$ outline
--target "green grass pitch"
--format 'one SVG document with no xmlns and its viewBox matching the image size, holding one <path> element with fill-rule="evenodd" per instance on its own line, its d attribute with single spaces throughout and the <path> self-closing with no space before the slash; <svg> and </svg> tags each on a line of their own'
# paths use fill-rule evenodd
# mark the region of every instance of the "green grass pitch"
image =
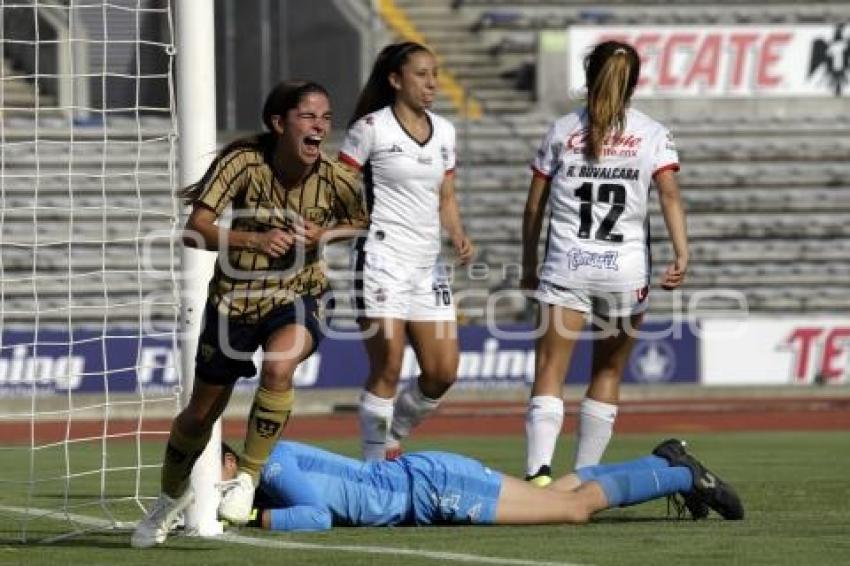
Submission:
<svg viewBox="0 0 850 566">
<path fill-rule="evenodd" d="M 715 516 L 704 522 L 668 519 L 665 501 L 605 512 L 586 526 L 375 528 L 341 528 L 318 534 L 274 534 L 251 529 L 238 530 L 239 535 L 275 542 L 307 543 L 311 548 L 271 548 L 174 536 L 163 547 L 149 550 L 129 549 L 129 533 L 92 530 L 49 543 L 39 542 L 72 530 L 68 523 L 49 517 L 27 522 L 29 543 L 20 543 L 21 517 L 7 509 L 24 504 L 29 496 L 32 507 L 61 507 L 65 499 L 64 481 L 48 478 L 65 467 L 64 448 L 41 450 L 32 463 L 43 481 L 29 494 L 26 485 L 9 482 L 29 477 L 29 451 L 4 449 L 0 480 L 0 564 L 119 564 L 123 566 L 158 564 L 247 566 L 280 564 L 371 565 L 463 563 L 445 558 L 362 552 L 362 546 L 471 555 L 525 563 L 613 564 L 850 564 L 850 453 L 847 433 L 773 433 L 695 434 L 687 438 L 694 453 L 738 488 L 748 511 L 744 522 L 725 522 Z M 109 513 L 120 519 L 138 518 L 140 512 L 131 500 L 102 507 L 87 504 L 103 483 L 111 496 L 131 495 L 137 478 L 133 469 L 111 471 L 105 478 L 97 473 L 102 458 L 99 441 L 70 448 L 70 472 L 81 475 L 70 480 L 67 501 L 75 514 L 104 518 Z M 525 451 L 522 437 L 494 437 L 424 438 L 408 444 L 407 449 L 444 449 L 475 456 L 495 468 L 520 475 Z M 646 435 L 618 435 L 611 444 L 606 461 L 644 455 L 661 437 Z M 161 444 L 142 445 L 142 462 L 153 465 L 138 477 L 146 494 L 155 493 Z M 137 447 L 126 441 L 109 444 L 107 464 L 113 468 L 134 466 Z M 354 439 L 319 444 L 351 455 L 357 450 Z M 570 447 L 569 436 L 560 443 L 558 467 L 563 470 Z M 361 547 L 361 551 L 326 549 L 322 546 Z"/>
</svg>

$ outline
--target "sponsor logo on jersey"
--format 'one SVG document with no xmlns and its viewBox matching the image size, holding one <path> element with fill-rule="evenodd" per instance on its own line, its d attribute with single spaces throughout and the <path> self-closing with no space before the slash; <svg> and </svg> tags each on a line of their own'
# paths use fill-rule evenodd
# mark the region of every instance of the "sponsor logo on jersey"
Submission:
<svg viewBox="0 0 850 566">
<path fill-rule="evenodd" d="M 403 153 L 403 151 L 402 147 L 398 144 L 394 143 L 387 152 L 392 153 Z"/>
<path fill-rule="evenodd" d="M 643 141 L 643 137 L 628 133 L 621 135 L 614 133 L 608 135 L 603 141 L 603 148 L 602 153 L 607 156 L 628 157 L 635 157 Z M 566 149 L 573 154 L 581 154 L 584 150 L 588 135 L 588 129 L 582 129 L 574 132 L 566 139 Z"/>
<path fill-rule="evenodd" d="M 587 251 L 576 248 L 571 248 L 567 253 L 569 269 L 574 271 L 584 267 L 619 271 L 618 258 L 618 251 L 608 251 L 600 253 Z"/>
</svg>

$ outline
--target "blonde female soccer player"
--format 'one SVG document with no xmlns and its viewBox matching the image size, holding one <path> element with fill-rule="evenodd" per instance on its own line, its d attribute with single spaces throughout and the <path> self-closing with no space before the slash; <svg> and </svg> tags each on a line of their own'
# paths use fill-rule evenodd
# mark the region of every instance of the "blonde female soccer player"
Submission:
<svg viewBox="0 0 850 566">
<path fill-rule="evenodd" d="M 455 195 L 455 130 L 451 122 L 429 111 L 436 95 L 438 66 L 433 53 L 418 43 L 406 42 L 387 46 L 380 53 L 360 96 L 339 159 L 362 172 L 369 216 L 368 232 L 357 245 L 356 267 L 359 319 L 371 368 L 359 404 L 363 456 L 367 459 L 381 459 L 398 451 L 400 442 L 422 419 L 435 410 L 441 397 L 455 381 L 459 356 L 455 312 L 447 268 L 439 262 L 441 227 L 446 229 L 461 263 L 469 262 L 475 251 L 463 228 Z M 410 339 L 422 372 L 396 397 L 406 339 Z"/>
<path fill-rule="evenodd" d="M 563 419 L 562 386 L 577 338 L 590 314 L 594 323 L 591 381 L 580 407 L 574 468 L 598 464 L 613 433 L 622 374 L 648 303 L 650 264 L 647 212 L 649 190 L 654 184 L 659 192 L 662 212 L 676 256 L 662 276 L 661 287 L 674 290 L 683 284 L 689 263 L 685 218 L 675 173 L 680 166 L 672 135 L 664 126 L 629 105 L 638 80 L 640 61 L 635 49 L 624 43 L 609 41 L 597 45 L 585 58 L 587 93 L 587 106 L 553 121 L 532 163 L 533 177 L 530 186 L 523 221 L 523 287 L 535 291 L 540 307 L 535 376 L 527 412 L 527 475 L 541 483 L 548 481 L 551 461 Z M 546 203 L 550 211 L 545 258 L 540 266 L 537 251 Z"/>
</svg>

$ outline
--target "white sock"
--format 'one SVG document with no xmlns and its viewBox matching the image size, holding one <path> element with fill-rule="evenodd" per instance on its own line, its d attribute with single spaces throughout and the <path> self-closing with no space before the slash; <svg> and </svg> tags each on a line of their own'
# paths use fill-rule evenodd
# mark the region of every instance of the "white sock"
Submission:
<svg viewBox="0 0 850 566">
<path fill-rule="evenodd" d="M 613 433 L 613 428 L 617 413 L 617 405 L 597 401 L 586 397 L 580 405 L 575 456 L 575 463 L 574 470 L 587 466 L 599 464 Z"/>
<path fill-rule="evenodd" d="M 386 445 L 389 427 L 393 417 L 393 398 L 388 399 L 377 396 L 365 390 L 361 393 L 358 410 L 360 426 L 363 460 L 385 460 Z"/>
<path fill-rule="evenodd" d="M 534 396 L 529 400 L 525 424 L 527 445 L 527 475 L 535 475 L 543 465 L 551 466 L 557 440 L 562 428 L 564 413 L 564 406 L 562 398 L 551 396 Z"/>
<path fill-rule="evenodd" d="M 427 397 L 423 393 L 418 383 L 418 379 L 414 379 L 407 384 L 398 396 L 395 402 L 394 413 L 390 433 L 389 443 L 394 447 L 398 446 L 400 441 L 408 436 L 415 427 L 426 417 L 435 411 L 439 404 L 440 400 Z"/>
</svg>

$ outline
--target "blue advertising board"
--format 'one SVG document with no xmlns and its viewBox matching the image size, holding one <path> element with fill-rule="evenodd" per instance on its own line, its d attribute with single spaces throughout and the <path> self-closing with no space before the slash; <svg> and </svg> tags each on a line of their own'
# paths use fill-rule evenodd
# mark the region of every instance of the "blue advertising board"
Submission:
<svg viewBox="0 0 850 566">
<path fill-rule="evenodd" d="M 50 329 L 26 330 L 5 329 L 0 346 L 0 396 L 11 396 L 75 392 L 96 393 L 108 389 L 111 393 L 173 390 L 179 383 L 174 335 L 170 332 L 140 336 L 137 328 L 109 327 L 105 330 L 98 328 Z M 534 368 L 534 331 L 529 325 L 512 325 L 495 328 L 464 326 L 459 329 L 460 357 L 457 388 L 496 388 L 519 387 L 532 383 Z M 644 324 L 625 372 L 624 383 L 694 383 L 699 381 L 697 339 L 689 324 L 652 321 Z M 303 388 L 341 388 L 362 386 L 368 367 L 364 348 L 356 332 L 336 332 L 324 341 L 316 353 L 298 367 L 295 378 L 296 386 Z M 591 356 L 590 339 L 579 339 L 567 379 L 568 383 L 579 384 L 588 382 Z M 408 345 L 404 357 L 401 379 L 411 379 L 420 373 L 413 351 Z M 251 387 L 254 380 L 242 380 L 239 387 Z"/>
</svg>

